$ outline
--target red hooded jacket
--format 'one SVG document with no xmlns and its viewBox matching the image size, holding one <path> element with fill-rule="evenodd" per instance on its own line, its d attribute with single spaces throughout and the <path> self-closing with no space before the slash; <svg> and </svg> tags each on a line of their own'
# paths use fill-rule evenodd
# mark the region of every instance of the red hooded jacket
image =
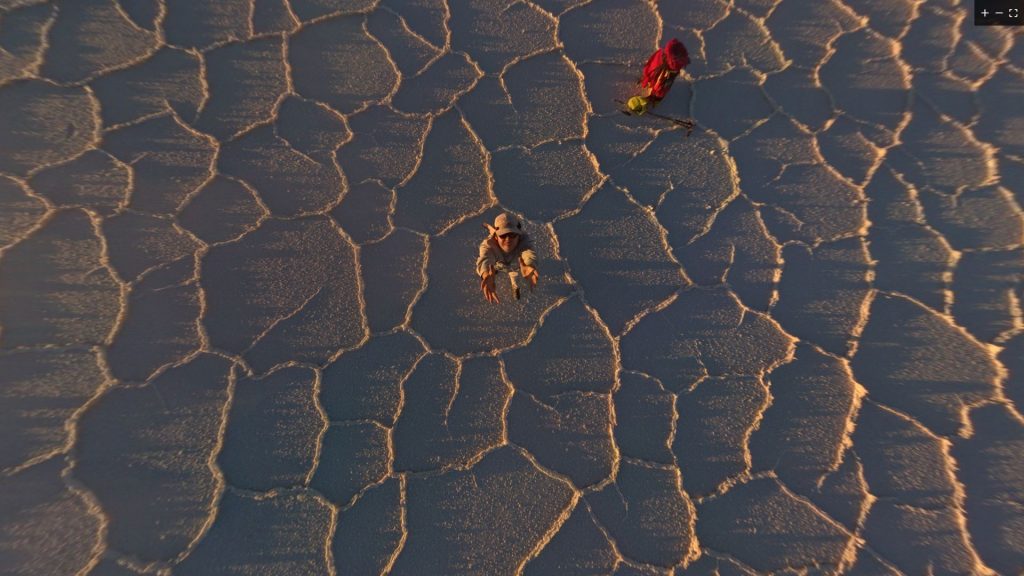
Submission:
<svg viewBox="0 0 1024 576">
<path fill-rule="evenodd" d="M 659 101 L 666 96 L 679 72 L 688 65 L 690 61 L 685 46 L 678 40 L 674 38 L 667 42 L 665 46 L 652 54 L 645 65 L 640 83 L 641 87 L 648 88 L 650 91 L 649 100 Z"/>
</svg>

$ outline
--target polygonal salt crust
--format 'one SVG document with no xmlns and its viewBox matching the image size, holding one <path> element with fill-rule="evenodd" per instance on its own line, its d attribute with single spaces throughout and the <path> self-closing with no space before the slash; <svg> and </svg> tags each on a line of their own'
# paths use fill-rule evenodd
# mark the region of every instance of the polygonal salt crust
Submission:
<svg viewBox="0 0 1024 576">
<path fill-rule="evenodd" d="M 288 90 L 282 40 L 274 36 L 240 43 L 231 44 L 208 51 L 205 55 L 206 65 L 207 98 L 195 124 L 198 130 L 211 134 L 219 141 L 223 141 L 256 124 L 270 119 L 280 95 Z"/>
<path fill-rule="evenodd" d="M 393 470 L 418 472 L 464 466 L 479 455 L 502 443 L 504 426 L 503 415 L 510 391 L 502 379 L 497 361 L 492 358 L 482 358 L 466 361 L 460 373 L 455 362 L 444 356 L 432 354 L 422 360 L 402 386 L 404 401 L 403 408 L 392 431 Z"/>
<path fill-rule="evenodd" d="M 182 226 L 208 244 L 213 244 L 236 239 L 246 233 L 254 230 L 262 219 L 268 215 L 251 190 L 234 180 L 218 175 L 200 189 L 181 210 L 178 219 Z"/>
<path fill-rule="evenodd" d="M 294 89 L 302 96 L 324 102 L 344 115 L 365 108 L 368 104 L 380 101 L 391 93 L 398 79 L 398 74 L 385 49 L 364 30 L 365 16 L 353 15 L 329 19 L 306 25 L 290 37 L 287 49 Z"/>
<path fill-rule="evenodd" d="M 921 72 L 941 73 L 946 70 L 948 61 L 956 46 L 950 39 L 957 38 L 961 15 L 954 12 L 944 10 L 933 5 L 926 5 L 919 8 L 915 18 L 911 21 L 907 34 L 899 40 L 913 49 L 901 50 L 900 55 L 914 70 L 915 76 Z"/>
<path fill-rule="evenodd" d="M 863 310 L 871 289 L 870 277 L 871 257 L 863 238 L 852 238 L 830 244 L 822 244 L 812 251 L 804 246 L 794 245 L 787 246 L 782 253 L 784 267 L 778 286 L 779 299 L 772 311 L 773 317 L 790 333 L 799 338 L 813 343 L 834 354 L 845 356 L 851 351 L 861 325 Z"/>
<path fill-rule="evenodd" d="M 376 332 L 387 331 L 405 323 L 409 309 L 414 299 L 429 280 L 422 277 L 422 264 L 428 253 L 427 239 L 406 230 L 397 230 L 383 241 L 363 246 L 360 251 L 360 268 L 364 285 L 370 288 L 364 290 L 366 313 L 370 330 Z"/>
<path fill-rule="evenodd" d="M 815 69 L 829 57 L 829 46 L 840 35 L 860 26 L 860 22 L 841 0 L 831 0 L 810 4 L 804 4 L 797 0 L 781 0 L 764 22 L 772 38 L 779 44 L 786 59 L 798 66 Z"/>
<path fill-rule="evenodd" d="M 170 263 L 194 252 L 198 247 L 191 238 L 179 231 L 170 219 L 129 212 L 124 212 L 106 219 L 103 224 L 103 233 L 109 242 L 107 247 L 110 264 L 123 280 L 132 281 L 144 272 L 156 266 Z"/>
<path fill-rule="evenodd" d="M 364 326 L 359 302 L 353 250 L 324 217 L 290 221 L 269 221 L 237 242 L 212 248 L 202 262 L 201 282 L 205 290 L 207 305 L 204 321 L 212 346 L 237 353 L 246 353 L 249 360 L 264 369 L 289 359 L 321 363 L 341 348 L 353 346 L 363 338 Z"/>
<path fill-rule="evenodd" d="M 187 121 L 193 121 L 204 98 L 204 89 L 201 77 L 201 62 L 196 54 L 172 48 L 164 47 L 146 60 L 124 69 L 118 70 L 95 79 L 90 84 L 100 103 L 100 112 L 105 127 L 129 122 L 170 109 Z"/>
<path fill-rule="evenodd" d="M 446 0 L 383 0 L 380 6 L 391 10 L 401 16 L 413 33 L 421 37 L 438 49 L 446 47 L 451 34 L 448 25 L 450 10 Z"/>
<path fill-rule="evenodd" d="M 263 378 L 241 379 L 236 383 L 223 440 L 223 446 L 218 456 L 218 464 L 229 484 L 235 487 L 258 491 L 267 491 L 275 488 L 303 485 L 313 469 L 320 434 L 326 426 L 315 403 L 315 374 L 309 369 L 293 367 L 283 369 Z"/>
<path fill-rule="evenodd" d="M 863 463 L 865 480 L 871 488 L 871 493 L 877 497 L 893 500 L 908 506 L 935 508 L 953 506 L 956 495 L 953 462 L 949 460 L 948 445 L 912 418 L 867 400 L 860 410 L 852 436 L 855 448 Z"/>
<path fill-rule="evenodd" d="M 664 309 L 645 316 L 621 341 L 622 364 L 625 369 L 637 370 L 657 378 L 671 390 L 678 392 L 689 387 L 705 376 L 759 375 L 768 372 L 792 355 L 794 341 L 766 316 L 744 308 L 733 294 L 723 289 L 695 288 L 681 292 L 676 300 Z"/>
<path fill-rule="evenodd" d="M 818 481 L 838 466 L 843 452 L 848 422 L 852 416 L 856 397 L 856 385 L 847 365 L 832 357 L 822 354 L 807 344 L 799 344 L 793 362 L 780 367 L 770 374 L 770 391 L 773 403 L 765 411 L 758 429 L 752 433 L 748 444 L 754 471 L 773 470 L 786 485 L 803 493 L 814 491 Z M 708 384 L 702 382 L 697 391 Z"/>
<path fill-rule="evenodd" d="M 391 570 L 392 575 L 451 574 L 469 565 L 483 574 L 513 573 L 532 553 L 536 545 L 554 527 L 560 516 L 574 500 L 572 488 L 544 473 L 513 448 L 504 447 L 490 453 L 470 470 L 449 472 L 442 475 L 412 476 L 407 484 L 405 525 L 408 537 Z"/>
<path fill-rule="evenodd" d="M 997 71 L 998 67 L 994 59 L 990 56 L 973 40 L 962 38 L 957 43 L 953 53 L 948 60 L 949 70 L 955 77 L 968 82 L 976 83 L 991 76 Z M 964 23 L 970 28 L 974 28 L 973 21 Z M 1013 60 L 1011 54 L 1008 59 Z"/>
<path fill-rule="evenodd" d="M 558 531 L 537 556 L 527 563 L 523 572 L 524 576 L 541 576 L 551 574 L 610 574 L 614 569 L 618 557 L 611 543 L 594 521 L 586 506 L 580 502 Z"/>
<path fill-rule="evenodd" d="M 763 83 L 763 90 L 775 107 L 802 124 L 812 130 L 820 130 L 835 113 L 829 94 L 819 83 L 816 70 L 791 65 L 783 70 L 766 76 Z"/>
<path fill-rule="evenodd" d="M 138 572 L 130 568 L 125 560 L 116 558 L 118 552 L 108 549 L 108 552 L 102 556 L 93 568 L 90 573 L 106 576 L 137 576 Z"/>
<path fill-rule="evenodd" d="M 326 549 L 332 526 L 332 510 L 328 504 L 306 492 L 274 494 L 266 497 L 239 494 L 229 490 L 218 504 L 216 520 L 189 556 L 175 568 L 183 573 L 226 574 L 245 572 L 253 566 L 261 566 L 275 574 L 329 574 Z"/>
<path fill-rule="evenodd" d="M 397 204 L 394 216 L 395 224 L 433 235 L 440 233 L 464 216 L 481 211 L 490 203 L 490 185 L 486 167 L 486 155 L 460 114 L 453 109 L 435 120 L 426 139 L 422 161 L 418 170 L 410 180 L 397 190 Z"/>
<path fill-rule="evenodd" d="M 906 164 L 907 179 L 922 187 L 929 187 L 947 193 L 956 193 L 965 187 L 981 187 L 995 178 L 994 149 L 977 141 L 970 130 L 941 117 L 931 107 L 916 101 L 913 107 L 911 120 L 901 134 L 901 148 L 913 161 Z"/>
<path fill-rule="evenodd" d="M 729 152 L 734 159 L 740 182 L 741 190 L 749 192 L 756 192 L 780 176 L 787 166 L 795 164 L 815 164 L 820 162 L 813 135 L 806 132 L 793 122 L 782 115 L 776 114 L 749 133 L 730 143 Z"/>
<path fill-rule="evenodd" d="M 6 348 L 22 346 L 54 345 L 63 346 L 91 345 L 105 342 L 117 318 L 120 307 L 120 288 L 101 263 L 103 246 L 88 215 L 78 210 L 59 211 L 28 238 L 7 250 L 0 261 L 0 307 L 0 323 L 3 327 L 2 346 Z"/>
<path fill-rule="evenodd" d="M 37 224 L 40 219 L 47 211 L 45 204 L 36 198 L 30 196 L 18 182 L 0 175 L 0 247 L 5 247 L 20 239 Z"/>
<path fill-rule="evenodd" d="M 162 24 L 166 40 L 171 45 L 194 49 L 203 50 L 213 45 L 231 40 L 238 41 L 248 40 L 250 33 L 250 22 L 253 6 L 253 0 L 220 0 L 216 2 L 194 2 L 190 0 L 163 0 L 166 12 Z"/>
<path fill-rule="evenodd" d="M 645 467 L 628 462 L 622 462 L 615 483 L 596 493 L 585 496 L 596 518 L 607 530 L 622 554 L 628 558 L 661 567 L 670 567 L 696 555 L 696 535 L 693 530 L 694 510 L 689 497 L 680 484 L 679 471 Z"/>
<path fill-rule="evenodd" d="M 946 273 L 951 270 L 954 260 L 949 244 L 933 229 L 925 225 L 924 214 L 915 189 L 899 179 L 889 167 L 883 165 L 874 175 L 864 192 L 871 201 L 868 206 L 868 217 L 872 223 L 868 231 L 869 249 L 876 262 L 874 285 L 878 288 L 906 294 L 937 310 L 945 309 Z M 882 253 L 887 257 L 878 258 Z"/>
<path fill-rule="evenodd" d="M 999 185 L 979 189 L 967 190 L 953 197 L 922 190 L 918 197 L 924 209 L 928 222 L 938 230 L 955 250 L 1006 250 L 1018 247 L 1024 242 L 1024 213 L 1014 200 L 1012 193 Z"/>
<path fill-rule="evenodd" d="M 113 376 L 121 381 L 145 382 L 155 370 L 167 364 L 181 360 L 201 346 L 198 321 L 201 310 L 197 283 L 194 278 L 195 261 L 190 255 L 162 269 L 150 273 L 133 287 L 122 314 L 122 324 L 107 350 L 106 361 Z"/>
<path fill-rule="evenodd" d="M 336 112 L 322 104 L 309 101 L 289 95 L 282 102 L 275 122 L 278 136 L 287 141 L 292 148 L 304 154 L 317 157 L 335 152 L 342 144 L 351 140 L 352 136 L 343 118 Z"/>
<path fill-rule="evenodd" d="M 431 63 L 418 75 L 403 79 L 402 85 L 391 101 L 396 110 L 417 114 L 438 114 L 452 106 L 464 94 L 473 88 L 482 73 L 463 53 L 447 53 Z"/>
<path fill-rule="evenodd" d="M 869 0 L 845 0 L 842 2 L 856 13 L 865 16 L 868 20 L 868 27 L 872 30 L 887 37 L 894 39 L 903 37 L 909 26 L 914 20 L 917 14 L 919 5 L 912 0 L 898 0 L 882 4 Z"/>
<path fill-rule="evenodd" d="M 380 485 L 366 491 L 351 508 L 339 511 L 336 530 L 331 548 L 335 564 L 351 574 L 381 574 L 385 572 L 395 554 L 405 540 L 403 506 L 404 482 L 396 479 L 388 479 Z"/>
<path fill-rule="evenodd" d="M 780 176 L 766 187 L 750 190 L 744 189 L 753 201 L 776 205 L 796 219 L 798 224 L 783 233 L 789 237 L 795 237 L 805 242 L 831 241 L 852 236 L 860 232 L 866 223 L 866 199 L 862 191 L 819 163 L 786 166 Z"/>
<path fill-rule="evenodd" d="M 41 65 L 40 75 L 64 83 L 77 82 L 110 69 L 126 65 L 157 50 L 159 39 L 157 35 L 135 26 L 113 2 L 105 0 L 79 0 L 61 6 L 56 19 L 48 35 L 47 57 Z"/>
<path fill-rule="evenodd" d="M 769 73 L 781 70 L 785 67 L 785 59 L 779 46 L 771 36 L 770 31 L 748 13 L 730 9 L 727 16 L 704 33 L 705 47 L 704 53 L 707 57 L 705 72 L 715 74 L 725 72 L 735 67 L 745 65 L 761 73 Z"/>
<path fill-rule="evenodd" d="M 375 421 L 391 428 L 399 415 L 402 395 L 402 384 L 412 371 L 416 364 L 426 353 L 421 342 L 403 331 L 371 338 L 358 349 L 346 352 L 324 369 L 319 400 L 330 421 Z"/>
<path fill-rule="evenodd" d="M 1003 334 L 1009 334 L 1018 326 L 1017 313 L 1023 289 L 1021 279 L 1024 275 L 1024 248 L 1009 251 L 963 252 L 954 272 L 952 289 L 954 294 L 952 312 L 958 323 L 980 339 L 989 342 L 996 340 Z"/>
<path fill-rule="evenodd" d="M 500 73 L 511 61 L 542 51 L 556 48 L 555 31 L 555 22 L 542 11 L 529 3 L 506 0 L 450 0 L 447 4 L 450 11 L 451 49 L 468 54 L 486 73 Z"/>
<path fill-rule="evenodd" d="M 903 296 L 879 294 L 874 300 L 852 367 L 857 380 L 865 386 L 873 399 L 907 413 L 936 434 L 951 435 L 959 433 L 967 423 L 963 421 L 963 408 L 993 398 L 998 374 L 994 360 L 984 346 L 934 312 Z"/>
<path fill-rule="evenodd" d="M 118 5 L 137 27 L 156 32 L 157 23 L 156 20 L 160 14 L 162 5 L 161 0 L 117 0 Z"/>
<path fill-rule="evenodd" d="M 647 146 L 653 141 L 656 135 L 647 125 L 633 122 L 631 118 L 616 115 L 609 117 L 589 116 L 588 121 L 588 132 L 584 143 L 588 151 L 593 154 L 598 164 L 597 169 L 603 173 L 612 173 L 617 167 L 642 153 Z"/>
<path fill-rule="evenodd" d="M 984 566 L 963 527 L 961 515 L 956 508 L 949 506 L 941 508 L 922 508 L 904 505 L 897 500 L 883 499 L 873 505 L 860 534 L 872 550 L 904 574 L 919 573 L 930 570 L 935 573 L 966 574 L 979 571 Z M 899 534 L 897 539 L 892 534 Z"/>
<path fill-rule="evenodd" d="M 504 84 L 498 78 L 486 77 L 480 80 L 474 89 L 460 100 L 460 108 L 488 150 L 514 145 L 533 147 L 545 142 L 565 140 L 584 137 L 587 108 L 579 76 L 572 63 L 559 52 L 551 52 L 523 60 L 510 67 L 504 74 Z"/>
<path fill-rule="evenodd" d="M 659 10 L 659 15 L 664 29 L 687 30 L 707 30 L 726 17 L 732 10 L 729 4 L 721 0 L 698 0 L 700 1 L 689 2 L 673 5 L 671 10 Z"/>
<path fill-rule="evenodd" d="M 833 519 L 841 523 L 852 532 L 862 525 L 873 503 L 868 486 L 864 478 L 863 467 L 860 460 L 857 456 L 855 447 L 845 449 L 842 462 L 837 469 L 821 479 L 821 487 L 815 487 L 806 493 L 807 497 L 826 514 Z M 783 482 L 792 481 L 792 477 L 787 477 Z"/>
<path fill-rule="evenodd" d="M 696 530 L 702 545 L 735 558 L 759 572 L 783 570 L 791 566 L 819 566 L 830 571 L 836 570 L 854 544 L 854 537 L 840 525 L 823 516 L 805 501 L 786 489 L 774 478 L 762 478 L 734 487 L 724 495 L 709 500 L 698 506 Z"/>
<path fill-rule="evenodd" d="M 4 374 L 4 385 L 0 390 L 0 434 L 7 439 L 0 448 L 0 470 L 6 470 L 52 451 L 60 450 L 66 445 L 70 432 L 67 428 L 67 421 L 95 392 L 104 383 L 104 377 L 99 368 L 95 352 L 83 349 L 5 351 L 0 356 L 0 373 Z"/>
<path fill-rule="evenodd" d="M 768 389 L 760 377 L 725 377 L 704 379 L 693 391 L 679 395 L 676 408 L 679 415 L 678 429 L 672 447 L 684 476 L 684 486 L 689 493 L 699 496 L 711 494 L 750 471 L 749 439 L 769 403 Z"/>
<path fill-rule="evenodd" d="M 639 0 L 600 0 L 587 3 L 563 14 L 559 19 L 558 35 L 565 46 L 566 55 L 577 63 L 592 61 L 621 63 L 627 65 L 642 65 L 655 48 L 660 30 L 659 19 L 655 6 Z"/>
<path fill-rule="evenodd" d="M 724 576 L 757 576 L 757 572 L 744 566 L 738 561 L 732 558 L 721 557 L 702 549 L 700 558 L 690 564 L 683 570 L 674 573 L 679 576 L 703 576 L 707 575 Z M 647 572 L 636 571 L 624 572 L 616 572 L 615 576 L 645 576 Z"/>
<path fill-rule="evenodd" d="M 621 386 L 614 394 L 615 420 L 614 436 L 621 453 L 626 456 L 669 465 L 676 463 L 670 448 L 676 428 L 675 395 L 663 389 L 658 382 L 648 377 L 632 373 L 622 373 L 621 378 Z"/>
<path fill-rule="evenodd" d="M 350 187 L 340 204 L 331 211 L 331 215 L 356 243 L 363 244 L 371 242 L 379 242 L 392 233 L 402 236 L 416 235 L 406 230 L 394 230 L 390 218 L 395 199 L 394 191 L 384 187 L 376 181 L 367 181 Z M 368 264 L 374 263 L 374 258 L 365 258 Z M 408 279 L 407 274 L 402 273 L 401 278 Z M 393 269 L 389 264 L 386 268 Z M 387 262 L 383 259 L 380 263 Z M 380 285 L 370 284 L 376 287 Z"/>
<path fill-rule="evenodd" d="M 642 204 L 670 214 L 668 226 L 670 231 L 683 234 L 676 242 L 684 244 L 705 227 L 710 215 L 724 205 L 725 200 L 736 193 L 735 181 L 728 157 L 719 140 L 701 133 L 685 139 L 679 132 L 672 131 L 660 134 L 645 147 L 620 165 L 605 168 L 617 185 L 629 191 L 631 196 Z"/>
<path fill-rule="evenodd" d="M 278 32 L 291 33 L 300 25 L 295 18 L 291 9 L 289 0 L 254 0 L 254 5 L 252 17 L 253 34 L 280 33 Z"/>
<path fill-rule="evenodd" d="M 367 11 L 373 9 L 378 4 L 378 0 L 289 0 L 289 4 L 296 15 L 303 21 L 307 21 L 331 14 L 338 13 L 349 13 Z"/>
<path fill-rule="evenodd" d="M 910 104 L 909 90 L 911 77 L 893 46 L 895 42 L 865 29 L 842 36 L 833 43 L 834 54 L 819 70 L 820 81 L 832 96 L 837 107 L 853 117 L 894 131 L 904 120 Z"/>
<path fill-rule="evenodd" d="M 1008 371 L 1008 376 L 1003 384 L 1005 394 L 1013 403 L 1018 412 L 1024 409 L 1024 333 L 1020 333 L 1005 341 L 1003 350 L 998 354 L 997 358 Z"/>
<path fill-rule="evenodd" d="M 688 273 L 698 285 L 727 284 L 745 305 L 760 310 L 767 310 L 772 302 L 781 266 L 781 248 L 768 232 L 757 208 L 745 197 L 738 197 L 715 215 L 707 233 L 684 245 L 676 245 L 677 255 L 683 262 Z"/>
<path fill-rule="evenodd" d="M 0 507 L 4 512 L 0 519 L 0 533 L 5 535 L 5 571 L 20 573 L 68 574 L 81 572 L 88 568 L 100 540 L 103 531 L 101 518 L 79 493 L 71 491 L 62 477 L 62 470 L 66 464 L 64 458 L 53 458 L 10 476 L 0 476 Z M 39 539 L 42 534 L 48 538 Z"/>
<path fill-rule="evenodd" d="M 109 521 L 106 543 L 114 549 L 146 561 L 169 560 L 181 553 L 204 529 L 221 488 L 220 482 L 210 467 L 210 459 L 220 447 L 219 439 L 224 405 L 228 398 L 228 381 L 231 364 L 221 357 L 203 354 L 184 365 L 169 370 L 143 388 L 114 388 L 106 392 L 80 419 L 73 476 L 90 490 Z"/>
<path fill-rule="evenodd" d="M 224 173 L 235 177 L 251 185 L 274 215 L 281 216 L 307 215 L 324 211 L 337 202 L 346 185 L 328 153 L 315 157 L 304 154 L 290 146 L 288 142 L 276 135 L 272 126 L 262 126 L 224 145 L 219 156 L 219 169 Z"/>
<path fill-rule="evenodd" d="M 980 111 L 977 101 L 977 93 L 974 87 L 970 82 L 954 77 L 948 72 L 935 73 L 934 72 L 915 72 L 913 80 L 915 98 L 920 98 L 941 113 L 960 123 L 967 125 L 973 124 Z"/>
<path fill-rule="evenodd" d="M 337 151 L 337 160 L 350 182 L 360 183 L 370 179 L 380 180 L 386 187 L 394 187 L 410 176 L 423 154 L 423 145 L 431 124 L 430 120 L 400 114 L 389 107 L 374 106 L 361 113 L 352 116 L 347 120 L 354 137 Z"/>
<path fill-rule="evenodd" d="M 377 423 L 355 422 L 334 424 L 326 430 L 310 487 L 319 491 L 336 505 L 345 506 L 364 489 L 383 480 L 388 474 L 390 461 L 388 430 Z"/>
<path fill-rule="evenodd" d="M 1024 155 L 1024 118 L 1018 115 L 1009 115 L 1005 113 L 1006 102 L 1018 101 L 1022 96 L 1021 82 L 1024 72 L 1012 70 L 1003 66 L 979 88 L 976 96 L 980 109 L 980 118 L 974 128 L 975 138 L 999 147 L 1003 153 L 1018 156 Z M 1024 43 L 1017 41 L 1017 45 L 1021 47 Z"/>
<path fill-rule="evenodd" d="M 884 157 L 884 152 L 864 135 L 859 124 L 844 116 L 838 116 L 828 129 L 817 133 L 817 142 L 822 155 L 826 162 L 844 176 L 859 185 L 863 185 L 878 166 Z"/>
<path fill-rule="evenodd" d="M 694 117 L 699 124 L 710 127 L 721 137 L 730 140 L 744 133 L 765 120 L 773 113 L 773 107 L 766 98 L 761 78 L 749 69 L 743 68 L 735 68 L 722 75 L 702 81 L 697 88 L 693 105 Z"/>
<path fill-rule="evenodd" d="M 170 114 L 105 134 L 102 147 L 119 160 L 131 166 L 133 175 L 130 207 L 137 210 L 160 214 L 174 214 L 187 196 L 210 177 L 215 153 L 215 143 L 184 127 Z"/>
<path fill-rule="evenodd" d="M 555 397 L 539 399 L 528 393 L 517 393 L 512 397 L 507 416 L 509 441 L 530 451 L 541 465 L 568 477 L 577 488 L 584 489 L 591 487 L 612 476 L 617 456 L 611 432 L 613 416 L 613 408 L 609 394 L 566 392 Z"/>
<path fill-rule="evenodd" d="M 552 397 L 571 392 L 598 393 L 609 393 L 615 385 L 615 361 L 613 344 L 599 322 L 582 304 L 577 297 L 567 301 L 550 313 L 525 347 L 507 352 L 505 356 L 507 374 L 517 389 L 539 396 L 546 401 Z"/>
<path fill-rule="evenodd" d="M 102 214 L 109 214 L 126 205 L 130 182 L 129 168 L 118 162 L 110 155 L 100 150 L 90 150 L 84 154 L 65 164 L 43 169 L 35 173 L 29 182 L 33 190 L 42 195 L 58 206 L 87 208 Z M 1 235 L 0 244 L 4 244 Z"/>
<path fill-rule="evenodd" d="M 779 4 L 781 0 L 734 0 L 734 6 L 760 19 L 765 19 Z"/>
<path fill-rule="evenodd" d="M 24 174 L 32 170 L 62 162 L 80 154 L 93 145 L 93 141 L 99 128 L 96 102 L 85 89 L 60 87 L 41 80 L 31 79 L 12 83 L 0 90 L 0 140 L 9 143 L 17 142 L 17 146 L 5 145 L 4 155 L 0 155 L 0 171 L 16 174 Z"/>
<path fill-rule="evenodd" d="M 569 261 L 574 276 L 578 278 L 588 301 L 599 313 L 613 335 L 620 334 L 627 323 L 638 314 L 664 301 L 689 283 L 680 267 L 660 240 L 660 227 L 651 213 L 630 202 L 620 190 L 606 184 L 587 203 L 580 214 L 559 222 L 556 226 L 562 252 Z"/>
<path fill-rule="evenodd" d="M 37 56 L 43 45 L 46 27 L 56 14 L 56 7 L 47 2 L 38 5 L 21 8 L 11 7 L 0 20 L 0 34 L 3 50 L 0 54 L 0 82 L 5 82 L 16 77 L 27 75 L 35 63 Z"/>
<path fill-rule="evenodd" d="M 978 552 L 987 565 L 1002 573 L 1011 573 L 1019 566 L 1024 565 L 1024 548 L 1021 544 L 1019 528 L 1024 520 L 1024 464 L 1019 456 L 1024 450 L 1024 431 L 1018 417 L 1005 406 L 989 405 L 972 411 L 971 419 L 975 426 L 973 436 L 968 439 L 958 439 L 951 450 L 958 464 L 958 477 L 965 484 L 967 526 Z"/>
<path fill-rule="evenodd" d="M 409 28 L 404 19 L 389 8 L 383 8 L 374 11 L 368 15 L 366 25 L 370 33 L 387 48 L 391 59 L 400 72 L 403 80 L 420 72 L 427 65 L 441 54 L 439 50 Z"/>
</svg>

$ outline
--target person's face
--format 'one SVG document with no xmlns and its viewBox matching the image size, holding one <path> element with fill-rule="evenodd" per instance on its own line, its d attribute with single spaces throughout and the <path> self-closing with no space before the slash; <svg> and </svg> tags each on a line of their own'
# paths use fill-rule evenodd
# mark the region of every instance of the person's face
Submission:
<svg viewBox="0 0 1024 576">
<path fill-rule="evenodd" d="M 497 236 L 498 247 L 505 253 L 509 253 L 515 250 L 519 242 L 519 235 L 512 232 Z"/>
</svg>

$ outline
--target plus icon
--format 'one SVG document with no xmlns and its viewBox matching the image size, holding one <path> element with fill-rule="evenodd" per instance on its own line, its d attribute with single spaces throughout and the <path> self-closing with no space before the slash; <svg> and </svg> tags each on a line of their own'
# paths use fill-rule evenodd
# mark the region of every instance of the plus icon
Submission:
<svg viewBox="0 0 1024 576">
<path fill-rule="evenodd" d="M 983 17 L 987 17 L 990 12 L 986 9 L 981 10 L 981 14 Z"/>
</svg>

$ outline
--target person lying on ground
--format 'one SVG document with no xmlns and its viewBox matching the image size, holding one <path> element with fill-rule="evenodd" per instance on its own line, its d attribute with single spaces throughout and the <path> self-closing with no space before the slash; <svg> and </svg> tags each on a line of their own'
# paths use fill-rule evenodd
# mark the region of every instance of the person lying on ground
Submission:
<svg viewBox="0 0 1024 576">
<path fill-rule="evenodd" d="M 522 223 L 507 213 L 501 213 L 495 219 L 493 225 L 484 223 L 489 232 L 488 237 L 481 242 L 476 263 L 476 271 L 481 280 L 480 285 L 485 298 L 488 302 L 499 303 L 495 286 L 495 277 L 498 272 L 507 273 L 510 279 L 513 295 L 518 300 L 520 295 L 518 282 L 520 275 L 528 282 L 532 291 L 536 287 L 539 277 L 536 268 L 536 254 L 532 246 L 529 236 L 522 231 Z M 513 268 L 517 261 L 519 265 L 519 272 Z"/>
<path fill-rule="evenodd" d="M 666 43 L 664 47 L 656 51 L 649 57 L 638 84 L 640 95 L 630 98 L 627 105 L 631 112 L 641 114 L 654 107 L 667 95 L 678 75 L 690 62 L 686 48 L 678 39 L 673 38 Z"/>
</svg>

